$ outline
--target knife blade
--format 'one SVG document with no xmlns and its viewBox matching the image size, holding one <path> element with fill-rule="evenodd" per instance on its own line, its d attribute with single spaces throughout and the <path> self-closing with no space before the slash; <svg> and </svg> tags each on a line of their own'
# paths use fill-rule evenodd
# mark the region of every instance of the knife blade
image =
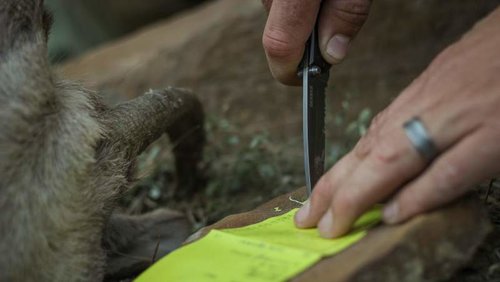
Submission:
<svg viewBox="0 0 500 282">
<path fill-rule="evenodd" d="M 328 82 L 331 65 L 323 59 L 319 48 L 318 31 L 318 25 L 317 23 L 306 45 L 304 55 L 301 65 L 302 69 L 299 73 L 303 81 L 303 136 L 305 176 L 308 195 L 310 195 L 314 186 L 324 173 L 325 143 L 325 91 Z"/>
</svg>

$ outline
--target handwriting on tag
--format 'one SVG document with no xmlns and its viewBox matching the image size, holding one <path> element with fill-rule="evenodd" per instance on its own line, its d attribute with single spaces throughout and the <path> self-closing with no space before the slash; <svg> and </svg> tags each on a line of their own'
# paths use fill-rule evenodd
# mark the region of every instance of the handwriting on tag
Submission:
<svg viewBox="0 0 500 282">
<path fill-rule="evenodd" d="M 137 282 L 175 281 L 218 282 L 266 282 L 285 281 L 305 270 L 325 256 L 336 254 L 358 241 L 365 236 L 368 228 L 379 222 L 381 217 L 380 209 L 375 209 L 363 215 L 356 223 L 351 233 L 338 239 L 326 239 L 319 237 L 316 229 L 298 229 L 294 226 L 293 217 L 297 210 L 296 209 L 282 215 L 270 218 L 259 223 L 239 228 L 220 230 L 213 230 L 203 238 L 195 242 L 182 247 L 161 259 L 137 278 Z"/>
</svg>

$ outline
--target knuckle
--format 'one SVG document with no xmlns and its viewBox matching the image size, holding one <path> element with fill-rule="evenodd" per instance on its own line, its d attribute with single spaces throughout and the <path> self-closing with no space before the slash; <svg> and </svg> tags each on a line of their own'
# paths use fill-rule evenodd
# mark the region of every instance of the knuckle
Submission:
<svg viewBox="0 0 500 282">
<path fill-rule="evenodd" d="M 363 25 L 367 18 L 371 3 L 371 1 L 365 0 L 343 0 L 334 2 L 335 16 L 345 22 L 351 25 L 359 28 Z"/>
<path fill-rule="evenodd" d="M 373 148 L 371 156 L 371 160 L 375 163 L 375 167 L 383 168 L 390 164 L 397 162 L 401 157 L 404 152 L 400 151 L 399 146 L 394 145 L 392 140 L 385 138 L 386 139 L 379 142 L 377 142 L 377 146 Z"/>
<path fill-rule="evenodd" d="M 385 111 L 382 111 L 375 116 L 370 123 L 370 125 L 367 130 L 366 134 L 361 137 L 354 149 L 355 156 L 359 159 L 364 159 L 372 151 L 374 144 L 377 144 L 376 140 L 378 139 L 379 132 L 382 127 L 382 124 L 384 120 L 386 115 Z"/>
<path fill-rule="evenodd" d="M 435 167 L 430 174 L 430 178 L 431 182 L 435 187 L 435 189 L 442 190 L 446 191 L 451 189 L 458 188 L 459 181 L 465 172 L 463 168 L 459 165 L 448 160 L 442 160 L 441 162 L 437 163 Z"/>
<path fill-rule="evenodd" d="M 374 162 L 376 166 L 385 167 L 386 165 L 399 163 L 405 159 L 404 156 L 408 153 L 411 148 L 406 146 L 399 138 L 394 138 L 394 130 L 385 130 L 382 133 L 382 126 L 377 123 L 380 121 L 375 121 L 373 135 L 377 134 L 378 138 L 376 140 L 372 141 L 374 145 L 371 150 L 370 159 Z"/>
<path fill-rule="evenodd" d="M 371 4 L 372 0 L 338 0 L 337 2 L 336 0 L 336 5 L 344 10 L 348 11 L 352 13 L 361 14 L 368 14 Z"/>
<path fill-rule="evenodd" d="M 277 59 L 283 59 L 283 60 L 292 58 L 295 53 L 293 36 L 290 35 L 283 31 L 276 29 L 269 29 L 264 32 L 262 43 L 266 52 L 269 57 Z"/>
<path fill-rule="evenodd" d="M 369 131 L 376 132 L 382 127 L 382 125 L 385 121 L 387 114 L 387 110 L 385 110 L 380 112 L 372 119 L 371 123 L 370 121 Z"/>
<path fill-rule="evenodd" d="M 359 160 L 365 159 L 369 154 L 371 150 L 373 142 L 373 139 L 372 134 L 367 133 L 366 135 L 362 136 L 354 148 L 353 152 L 356 158 Z"/>
</svg>

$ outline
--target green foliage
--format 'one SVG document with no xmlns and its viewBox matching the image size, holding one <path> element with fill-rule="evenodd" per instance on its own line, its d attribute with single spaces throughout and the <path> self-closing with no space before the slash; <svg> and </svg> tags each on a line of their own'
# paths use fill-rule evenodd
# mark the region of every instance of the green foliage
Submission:
<svg viewBox="0 0 500 282">
<path fill-rule="evenodd" d="M 208 179 L 206 188 L 198 190 L 197 194 L 188 199 L 175 198 L 175 169 L 171 149 L 171 143 L 165 138 L 160 139 L 141 155 L 137 164 L 140 180 L 123 201 L 123 206 L 131 213 L 140 213 L 161 206 L 182 210 L 189 216 L 195 228 L 209 224 L 229 214 L 251 209 L 266 200 L 304 185 L 303 148 L 301 135 L 285 139 L 276 137 L 265 131 L 246 132 L 242 127 L 218 116 L 208 116 L 205 127 L 208 142 L 204 152 L 204 160 L 202 166 Z M 326 149 L 326 168 L 330 167 L 344 155 L 366 131 L 372 112 L 368 109 L 362 110 L 355 118 L 349 119 L 346 114 L 350 105 L 345 101 L 342 111 L 327 116 L 328 131 L 340 132 L 343 138 L 328 137 Z"/>
<path fill-rule="evenodd" d="M 326 144 L 326 152 L 325 160 L 326 168 L 330 168 L 332 166 L 342 157 L 353 148 L 361 136 L 365 135 L 372 118 L 372 111 L 370 108 L 366 107 L 359 111 L 353 109 L 350 102 L 353 98 L 351 94 L 346 93 L 342 102 L 340 111 L 327 111 L 326 120 L 327 128 L 327 132 L 338 133 L 331 136 L 327 137 Z M 353 117 L 349 117 L 354 113 L 358 114 Z"/>
<path fill-rule="evenodd" d="M 302 179 L 302 174 L 298 173 L 300 158 L 297 154 L 293 156 L 287 156 L 290 150 L 297 150 L 297 140 L 290 141 L 285 144 L 274 141 L 268 132 L 259 132 L 250 137 L 245 136 L 226 120 L 212 117 L 208 119 L 208 123 L 206 128 L 209 135 L 209 140 L 220 140 L 216 142 L 211 142 L 205 152 L 205 160 L 210 163 L 210 180 L 206 192 L 207 196 L 238 193 L 252 188 L 257 191 L 268 190 L 274 195 L 291 188 L 291 185 L 298 185 Z"/>
</svg>

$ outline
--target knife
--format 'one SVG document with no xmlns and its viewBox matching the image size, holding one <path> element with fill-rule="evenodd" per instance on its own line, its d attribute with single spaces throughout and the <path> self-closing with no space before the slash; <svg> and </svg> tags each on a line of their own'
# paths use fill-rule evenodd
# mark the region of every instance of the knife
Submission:
<svg viewBox="0 0 500 282">
<path fill-rule="evenodd" d="M 305 176 L 308 195 L 310 196 L 313 188 L 324 172 L 325 144 L 325 91 L 329 77 L 331 65 L 323 59 L 319 48 L 318 31 L 318 23 L 316 23 L 312 33 L 306 44 L 304 55 L 300 66 L 299 75 L 303 81 L 303 135 L 304 157 Z"/>
</svg>

